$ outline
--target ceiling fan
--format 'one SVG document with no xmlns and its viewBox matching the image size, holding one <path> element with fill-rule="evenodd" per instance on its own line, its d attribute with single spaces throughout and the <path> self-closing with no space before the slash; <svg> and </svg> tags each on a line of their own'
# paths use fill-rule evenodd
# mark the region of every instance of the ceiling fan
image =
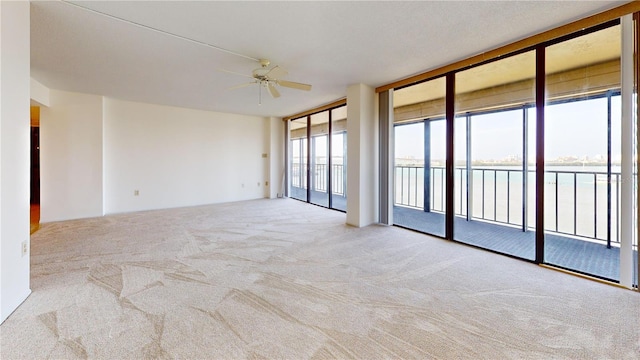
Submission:
<svg viewBox="0 0 640 360">
<path fill-rule="evenodd" d="M 259 90 L 259 104 L 261 104 L 261 100 L 262 88 L 265 88 L 270 95 L 274 98 L 280 97 L 280 94 L 276 87 L 279 86 L 290 88 L 298 90 L 311 91 L 312 85 L 284 80 L 281 79 L 289 73 L 282 68 L 276 65 L 276 66 L 269 68 L 270 62 L 268 59 L 258 59 L 261 67 L 253 70 L 251 76 L 239 73 L 221 69 L 221 71 L 241 76 L 248 77 L 253 79 L 251 82 L 235 86 L 228 89 L 228 90 L 232 90 L 249 86 L 254 84 L 258 84 Z"/>
</svg>

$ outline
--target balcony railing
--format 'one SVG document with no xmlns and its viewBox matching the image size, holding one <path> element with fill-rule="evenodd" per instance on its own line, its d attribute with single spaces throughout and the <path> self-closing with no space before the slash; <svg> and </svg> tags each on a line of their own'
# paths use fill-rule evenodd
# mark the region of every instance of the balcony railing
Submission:
<svg viewBox="0 0 640 360">
<path fill-rule="evenodd" d="M 550 232 L 604 241 L 619 242 L 619 228 L 621 173 L 612 171 L 610 182 L 606 172 L 590 171 L 562 171 L 550 170 L 545 172 L 545 230 Z M 455 184 L 455 214 L 459 216 L 532 229 L 535 224 L 535 170 L 526 171 L 528 186 L 523 186 L 523 173 L 522 169 L 476 168 L 472 169 L 472 176 L 467 178 L 467 168 L 456 168 L 454 172 Z M 420 166 L 395 166 L 395 205 L 424 209 L 424 168 Z M 445 174 L 444 167 L 435 167 L 430 168 L 429 211 L 445 212 Z M 471 208 L 471 217 L 467 209 Z M 467 185 L 468 178 L 472 181 Z"/>
<path fill-rule="evenodd" d="M 311 179 L 312 191 L 327 192 L 328 166 L 327 164 L 314 164 L 311 168 Z M 331 185 L 332 193 L 335 195 L 345 196 L 346 180 L 343 164 L 332 164 Z M 291 167 L 291 185 L 294 187 L 306 189 L 307 187 L 307 173 L 303 170 L 306 169 L 306 164 L 293 163 Z"/>
</svg>

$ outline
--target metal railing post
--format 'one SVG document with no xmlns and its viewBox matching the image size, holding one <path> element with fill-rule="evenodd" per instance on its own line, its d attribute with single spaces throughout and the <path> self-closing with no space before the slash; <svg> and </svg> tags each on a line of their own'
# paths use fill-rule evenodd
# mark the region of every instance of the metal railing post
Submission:
<svg viewBox="0 0 640 360">
<path fill-rule="evenodd" d="M 494 200 L 493 198 L 494 203 L 493 208 L 494 206 L 494 211 L 493 218 L 494 216 L 494 221 L 497 221 L 497 175 L 498 171 L 496 170 L 494 170 Z"/>
<path fill-rule="evenodd" d="M 424 212 L 431 212 L 431 198 L 432 194 L 430 192 L 431 184 L 432 180 L 431 175 L 431 133 L 430 120 L 426 118 L 423 122 L 423 132 L 424 136 L 423 143 L 424 161 L 423 168 L 424 166 L 423 175 L 423 204 Z M 417 190 L 416 192 L 416 198 L 417 196 Z"/>
<path fill-rule="evenodd" d="M 594 238 L 597 238 L 597 189 L 597 175 L 595 172 L 593 177 L 594 185 Z M 608 246 L 609 248 L 609 243 Z"/>
<path fill-rule="evenodd" d="M 317 170 L 316 165 L 316 140 L 317 140 L 315 136 L 313 136 L 309 139 L 311 140 L 310 151 L 310 184 L 312 192 L 317 190 L 317 178 L 316 174 Z"/>
<path fill-rule="evenodd" d="M 558 219 L 560 218 L 560 214 L 558 214 L 558 173 L 554 173 L 556 174 L 556 190 L 554 194 L 554 195 L 556 199 L 556 233 L 558 230 Z"/>
<path fill-rule="evenodd" d="M 466 173 L 467 177 L 466 182 L 466 191 L 467 215 L 466 217 L 467 221 L 471 221 L 473 217 L 473 171 L 471 162 L 472 160 L 471 141 L 472 143 L 471 132 L 472 131 L 471 116 L 469 112 L 466 115 Z M 484 171 L 483 174 L 483 204 L 482 217 L 484 217 Z"/>
<path fill-rule="evenodd" d="M 482 213 L 482 218 L 485 218 L 485 170 L 487 169 L 482 169 L 482 194 L 481 192 L 482 198 L 482 210 L 481 215 Z"/>
<path fill-rule="evenodd" d="M 506 197 L 507 201 L 506 222 L 509 223 L 510 223 L 510 178 L 510 171 L 507 171 L 507 193 Z"/>
<path fill-rule="evenodd" d="M 528 160 L 528 146 L 529 148 L 528 139 L 528 106 L 524 104 L 523 109 L 523 129 L 522 133 L 523 139 L 522 143 L 523 145 L 523 155 L 522 178 L 522 231 L 526 232 L 528 228 Z"/>
<path fill-rule="evenodd" d="M 611 218 L 612 212 L 611 205 L 612 201 L 611 196 L 611 179 L 612 147 L 612 117 L 611 113 L 612 109 L 612 105 L 611 100 L 612 92 L 610 89 L 607 93 L 607 236 L 606 234 L 607 242 L 607 248 L 611 249 Z"/>
<path fill-rule="evenodd" d="M 346 156 L 347 152 L 347 132 L 343 131 L 342 135 L 343 141 L 343 154 L 342 175 L 342 194 L 345 198 L 346 197 L 348 196 L 347 191 L 347 169 L 348 157 Z"/>
<path fill-rule="evenodd" d="M 578 231 L 578 173 L 573 173 L 573 232 L 575 235 Z"/>
</svg>

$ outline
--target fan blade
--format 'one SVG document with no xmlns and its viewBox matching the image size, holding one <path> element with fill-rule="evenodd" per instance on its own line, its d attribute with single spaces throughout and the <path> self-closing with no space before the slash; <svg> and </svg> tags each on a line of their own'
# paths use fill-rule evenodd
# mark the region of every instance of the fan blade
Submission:
<svg viewBox="0 0 640 360">
<path fill-rule="evenodd" d="M 278 79 L 283 77 L 287 75 L 288 73 L 287 71 L 282 68 L 278 67 L 280 66 L 275 66 L 275 67 L 268 71 L 265 75 L 265 77 L 267 77 L 270 79 Z"/>
<path fill-rule="evenodd" d="M 306 84 L 294 82 L 283 80 L 278 80 L 277 83 L 281 86 L 300 90 L 309 91 L 311 90 L 312 86 L 308 84 Z"/>
<path fill-rule="evenodd" d="M 244 74 L 231 71 L 223 69 L 217 69 L 218 71 L 223 72 L 240 76 L 251 78 L 253 78 L 253 76 L 251 76 Z"/>
<path fill-rule="evenodd" d="M 267 87 L 268 90 L 270 94 L 273 98 L 277 98 L 280 97 L 280 93 L 278 91 L 273 85 L 274 84 L 269 83 Z"/>
<path fill-rule="evenodd" d="M 243 84 L 242 84 L 228 88 L 227 90 L 233 90 L 245 87 L 252 85 L 256 83 L 255 81 L 247 83 Z"/>
</svg>

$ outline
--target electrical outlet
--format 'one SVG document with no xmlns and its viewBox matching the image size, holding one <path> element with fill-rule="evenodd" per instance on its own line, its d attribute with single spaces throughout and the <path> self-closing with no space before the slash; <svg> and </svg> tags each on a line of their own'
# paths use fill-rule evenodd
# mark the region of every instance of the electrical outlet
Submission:
<svg viewBox="0 0 640 360">
<path fill-rule="evenodd" d="M 245 185 L 244 184 L 243 182 L 241 185 L 241 186 L 243 189 Z"/>
<path fill-rule="evenodd" d="M 22 244 L 22 256 L 24 256 L 28 254 L 28 245 L 27 241 L 23 241 Z"/>
<path fill-rule="evenodd" d="M 265 186 L 268 186 L 269 184 L 269 182 L 267 181 L 265 181 Z"/>
<path fill-rule="evenodd" d="M 260 186 L 260 182 L 257 182 L 257 186 L 259 187 Z"/>
<path fill-rule="evenodd" d="M 139 190 L 134 190 L 134 196 L 139 196 Z"/>
</svg>

